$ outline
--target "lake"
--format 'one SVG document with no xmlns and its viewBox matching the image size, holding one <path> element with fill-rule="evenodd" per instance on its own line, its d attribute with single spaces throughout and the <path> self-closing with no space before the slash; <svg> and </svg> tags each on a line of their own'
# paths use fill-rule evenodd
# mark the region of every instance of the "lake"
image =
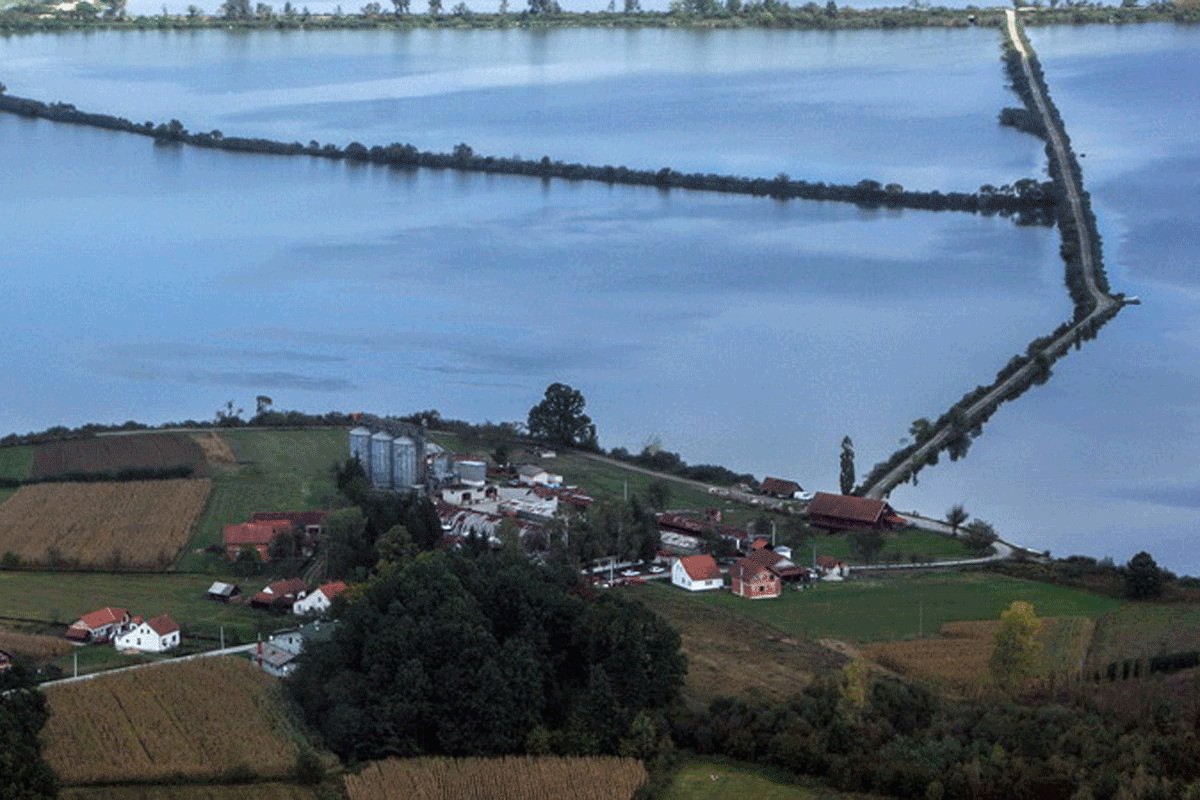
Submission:
<svg viewBox="0 0 1200 800">
<path fill-rule="evenodd" d="M 403 412 L 431 406 L 464 419 L 522 419 L 548 382 L 562 379 L 584 390 L 605 446 L 637 447 L 653 436 L 690 459 L 792 477 L 815 489 L 836 486 L 838 441 L 847 433 L 858 443 L 860 472 L 894 449 L 914 417 L 933 416 L 1070 313 L 1054 231 L 964 215 L 869 211 L 843 206 L 370 167 L 164 148 L 133 137 L 0 117 L 0 228 L 9 283 L 0 303 L 11 341 L 0 387 L 0 428 L 21 430 L 93 420 L 208 418 L 227 399 L 269 394 L 283 407 Z M 465 140 L 481 152 L 539 154 L 578 160 L 850 181 L 869 176 L 917 187 L 967 189 L 1040 173 L 1040 143 L 994 124 L 998 108 L 1016 101 L 1004 88 L 995 31 L 832 32 L 575 30 L 542 32 L 139 33 L 17 37 L 0 42 L 10 92 L 141 118 L 180 118 L 191 128 L 304 140 L 410 141 L 437 150 Z M 1196 420 L 1194 224 L 1183 214 L 1196 177 L 1196 31 L 1159 27 L 1032 31 L 1101 215 L 1113 287 L 1145 298 L 1056 368 L 1055 379 L 999 412 L 965 461 L 932 468 L 894 500 L 935 513 L 960 500 L 1011 538 L 1047 549 L 1124 557 L 1145 546 L 1176 570 L 1200 571 L 1189 541 L 1189 514 L 1200 497 Z"/>
</svg>

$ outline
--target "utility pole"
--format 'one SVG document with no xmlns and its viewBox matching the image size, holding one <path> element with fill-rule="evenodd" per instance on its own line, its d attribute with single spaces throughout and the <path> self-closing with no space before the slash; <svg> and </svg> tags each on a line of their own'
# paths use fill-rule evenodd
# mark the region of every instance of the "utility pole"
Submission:
<svg viewBox="0 0 1200 800">
<path fill-rule="evenodd" d="M 624 502 L 628 502 L 628 481 L 626 478 L 623 483 L 624 488 L 623 489 L 623 496 Z"/>
<path fill-rule="evenodd" d="M 923 637 L 923 598 L 919 598 L 919 637 Z"/>
<path fill-rule="evenodd" d="M 220 628 L 220 649 L 223 650 L 225 649 L 225 643 L 224 630 L 223 625 Z"/>
<path fill-rule="evenodd" d="M 73 654 L 73 675 L 76 679 L 78 676 L 78 651 L 76 650 Z"/>
<path fill-rule="evenodd" d="M 772 549 L 774 549 L 776 542 L 776 524 L 775 520 L 771 520 L 771 541 Z"/>
</svg>

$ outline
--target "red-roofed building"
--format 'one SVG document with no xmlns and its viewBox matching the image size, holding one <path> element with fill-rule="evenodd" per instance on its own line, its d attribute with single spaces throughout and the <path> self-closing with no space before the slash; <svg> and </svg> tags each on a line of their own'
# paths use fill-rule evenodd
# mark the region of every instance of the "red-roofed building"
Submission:
<svg viewBox="0 0 1200 800">
<path fill-rule="evenodd" d="M 802 488 L 797 482 L 789 480 L 772 477 L 765 477 L 760 486 L 760 490 L 763 494 L 784 499 L 792 499 L 802 492 Z"/>
<path fill-rule="evenodd" d="M 809 521 L 812 525 L 832 530 L 857 530 L 866 529 L 895 530 L 905 526 L 908 522 L 901 517 L 884 501 L 869 498 L 823 493 L 816 493 L 808 508 Z"/>
<path fill-rule="evenodd" d="M 691 591 L 702 591 L 724 588 L 724 578 L 714 558 L 710 555 L 695 555 L 679 558 L 672 566 L 672 584 Z"/>
<path fill-rule="evenodd" d="M 808 571 L 780 553 L 767 549 L 757 549 L 748 554 L 747 559 L 769 570 L 784 582 L 804 581 L 808 579 Z"/>
<path fill-rule="evenodd" d="M 251 598 L 250 605 L 256 608 L 286 612 L 290 612 L 295 602 L 304 598 L 308 593 L 308 586 L 304 580 L 297 578 L 273 582 Z"/>
<path fill-rule="evenodd" d="M 830 556 L 817 556 L 815 563 L 816 567 L 821 576 L 822 580 L 840 581 L 847 577 L 849 570 L 848 566 L 843 562 Z"/>
<path fill-rule="evenodd" d="M 124 651 L 151 652 L 159 653 L 173 649 L 179 645 L 181 640 L 181 629 L 177 622 L 166 613 L 140 623 L 115 639 L 116 649 Z"/>
<path fill-rule="evenodd" d="M 730 569 L 731 587 L 735 595 L 751 599 L 778 598 L 782 591 L 782 582 L 779 576 L 770 569 L 752 558 L 743 558 L 737 560 Z"/>
<path fill-rule="evenodd" d="M 770 543 L 765 537 L 758 537 L 751 543 L 751 550 L 757 551 L 765 549 Z"/>
<path fill-rule="evenodd" d="M 292 530 L 294 526 L 290 520 L 278 519 L 227 525 L 223 531 L 223 543 L 229 560 L 235 560 L 243 547 L 252 547 L 258 552 L 260 560 L 265 562 L 270 560 L 270 545 L 279 536 Z"/>
<path fill-rule="evenodd" d="M 294 527 L 299 528 L 311 535 L 318 535 L 329 512 L 319 510 L 314 511 L 254 512 L 251 516 L 250 522 L 288 521 Z"/>
<path fill-rule="evenodd" d="M 296 615 L 324 614 L 331 606 L 334 600 L 345 592 L 348 587 L 344 581 L 336 581 L 321 585 L 311 593 L 293 603 L 292 613 Z"/>
<path fill-rule="evenodd" d="M 105 607 L 84 615 L 69 627 L 66 633 L 66 638 L 78 642 L 91 642 L 104 643 L 125 632 L 132 623 L 128 611 L 121 608 Z"/>
</svg>

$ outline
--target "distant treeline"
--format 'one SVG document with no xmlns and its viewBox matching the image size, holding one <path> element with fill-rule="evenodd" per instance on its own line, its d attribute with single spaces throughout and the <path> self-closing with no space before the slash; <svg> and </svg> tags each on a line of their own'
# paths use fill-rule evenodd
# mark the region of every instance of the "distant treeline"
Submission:
<svg viewBox="0 0 1200 800">
<path fill-rule="evenodd" d="M 124 482 L 179 479 L 192 477 L 195 471 L 191 466 L 181 465 L 170 467 L 146 467 L 124 468 L 119 470 L 90 472 L 75 471 L 22 479 L 0 477 L 0 488 L 15 488 L 25 485 L 46 483 Z"/>
<path fill-rule="evenodd" d="M 667 12 L 641 11 L 639 0 L 622 0 L 604 12 L 563 12 L 553 0 L 530 0 L 528 10 L 502 13 L 478 13 L 462 1 L 442 14 L 442 0 L 436 0 L 426 13 L 409 13 L 407 0 L 392 1 L 397 13 L 386 13 L 380 3 L 366 3 L 354 13 L 312 14 L 300 4 L 286 2 L 278 8 L 266 3 L 223 2 L 221 12 L 210 16 L 194 5 L 186 15 L 125 16 L 123 11 L 101 13 L 97 4 L 84 3 L 74 11 L 60 11 L 45 3 L 25 2 L 0 13 L 0 32 L 66 31 L 84 29 L 262 29 L 289 30 L 459 28 L 463 29 L 588 27 L 763 28 L 831 30 L 969 27 L 975 25 L 998 27 L 1004 23 L 1000 9 L 927 7 L 919 5 L 860 9 L 840 6 L 835 2 L 794 5 L 774 0 L 677 0 Z M 1029 24 L 1122 24 L 1166 21 L 1184 23 L 1200 22 L 1200 8 L 1161 1 L 1142 6 L 1113 6 L 1082 2 L 1069 2 L 1057 7 L 1032 9 L 1024 17 Z"/>
<path fill-rule="evenodd" d="M 645 448 L 640 454 L 633 454 L 623 447 L 612 448 L 608 455 L 612 458 L 648 469 L 681 477 L 690 480 L 719 485 L 734 485 L 742 482 L 755 488 L 759 483 L 752 474 L 735 472 L 723 466 L 710 464 L 688 465 L 678 453 L 660 449 Z"/>
<path fill-rule="evenodd" d="M 308 414 L 296 411 L 281 411 L 269 410 L 255 415 L 248 420 L 237 418 L 226 418 L 219 421 L 199 421 L 195 420 L 173 421 L 154 426 L 132 421 L 115 424 L 91 423 L 76 427 L 54 426 L 41 431 L 22 434 L 10 433 L 0 438 L 0 447 L 40 444 L 66 440 L 91 438 L 100 434 L 111 433 L 181 429 L 186 430 L 201 430 L 242 427 L 302 428 L 309 427 L 349 427 L 356 423 L 352 415 L 341 412 L 330 412 L 326 414 Z M 146 478 L 123 478 L 127 480 L 150 479 Z M 97 480 L 111 480 L 115 478 L 98 478 Z M 91 476 L 98 473 L 84 473 Z M 188 477 L 183 475 L 168 477 Z"/>
<path fill-rule="evenodd" d="M 209 149 L 282 156 L 306 156 L 407 168 L 422 168 L 581 181 L 769 197 L 780 200 L 797 199 L 853 203 L 866 208 L 904 208 L 941 211 L 946 210 L 1014 217 L 1018 224 L 1053 224 L 1054 200 L 1051 184 L 1026 179 L 998 188 L 986 186 L 976 193 L 907 190 L 899 184 L 865 180 L 851 186 L 794 180 L 783 173 L 772 179 L 682 172 L 666 167 L 657 170 L 577 164 L 551 160 L 548 156 L 538 159 L 502 158 L 478 155 L 466 143 L 455 146 L 450 154 L 422 151 L 408 143 L 369 147 L 354 141 L 345 147 L 311 141 L 307 145 L 264 139 L 225 136 L 222 132 L 190 133 L 178 120 L 157 124 L 152 122 L 136 123 L 121 117 L 80 111 L 68 103 L 50 103 L 0 93 L 0 111 L 149 137 L 163 144 L 183 144 Z"/>
<path fill-rule="evenodd" d="M 1123 295 L 1110 295 L 1119 301 L 1093 317 L 1096 305 L 1087 288 L 1078 232 L 1068 197 L 1066 177 L 1039 113 L 1019 54 L 1005 36 L 1004 61 L 1013 88 L 1025 104 L 1023 109 L 1003 109 L 999 121 L 1047 140 L 1046 151 L 1053 181 L 1051 191 L 1055 198 L 1054 210 L 1061 238 L 1060 251 L 1065 264 L 1065 281 L 1074 305 L 1073 319 L 1062 323 L 1054 331 L 1031 342 L 1024 353 L 1013 357 L 997 374 L 993 384 L 977 387 L 966 394 L 931 425 L 927 420 L 917 420 L 909 431 L 914 441 L 873 467 L 857 491 L 865 493 L 891 471 L 912 458 L 922 446 L 949 425 L 952 435 L 920 462 L 912 461 L 904 480 L 914 480 L 922 467 L 937 465 L 941 451 L 947 452 L 952 462 L 965 456 L 972 441 L 982 433 L 982 428 L 1002 403 L 1018 398 L 1031 387 L 1049 381 L 1053 363 L 1095 336 L 1101 328 L 1121 310 Z M 1098 289 L 1107 295 L 1110 291 L 1104 268 L 1100 235 L 1088 193 L 1082 190 L 1082 173 L 1066 132 L 1060 113 L 1050 97 L 1042 69 L 1031 46 L 1026 42 L 1032 72 L 1044 98 L 1049 112 L 1063 139 L 1071 171 L 1080 178 L 1080 200 L 1091 247 L 1095 282 Z M 1004 394 L 973 415 L 967 415 L 967 410 L 1002 383 L 1023 370 L 1027 370 L 1025 375 Z M 1073 332 L 1069 343 L 1050 352 L 1046 349 L 1056 340 Z"/>
</svg>

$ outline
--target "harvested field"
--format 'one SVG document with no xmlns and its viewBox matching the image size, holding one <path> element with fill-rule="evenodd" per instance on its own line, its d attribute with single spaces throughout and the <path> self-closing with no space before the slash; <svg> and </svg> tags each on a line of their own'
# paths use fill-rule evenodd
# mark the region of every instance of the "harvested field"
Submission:
<svg viewBox="0 0 1200 800">
<path fill-rule="evenodd" d="M 236 457 L 230 446 L 221 436 L 214 432 L 207 432 L 191 434 L 192 438 L 200 448 L 207 462 L 211 464 L 222 465 L 231 465 L 236 464 Z"/>
<path fill-rule="evenodd" d="M 393 759 L 369 764 L 359 773 L 345 776 L 345 786 L 350 800 L 556 800 L 568 797 L 574 800 L 629 800 L 648 778 L 645 769 L 636 759 L 608 757 L 569 758 L 557 757 L 507 757 L 494 759 L 478 758 L 457 759 L 443 758 Z"/>
<path fill-rule="evenodd" d="M 278 783 L 256 783 L 247 785 L 163 786 L 106 786 L 102 788 L 83 788 L 65 789 L 59 795 L 62 800 L 317 800 L 315 789 L 290 784 Z"/>
<path fill-rule="evenodd" d="M 179 550 L 186 544 L 194 521 L 204 508 L 211 486 L 207 479 L 109 483 L 56 483 L 25 486 L 0 506 L 0 553 L 13 553 L 23 565 L 70 566 L 111 569 L 162 569 L 170 566 Z"/>
<path fill-rule="evenodd" d="M 863 653 L 885 667 L 908 676 L 928 681 L 947 691 L 966 696 L 976 696 L 991 683 L 988 667 L 999 622 L 990 620 L 945 623 L 937 637 L 876 644 L 864 648 Z M 1087 618 L 1059 617 L 1043 619 L 1039 638 L 1042 648 L 1039 676 L 1045 676 L 1077 673 L 1081 661 L 1087 651 L 1095 623 Z"/>
<path fill-rule="evenodd" d="M 1163 654 L 1200 649 L 1200 605 L 1189 603 L 1168 604 L 1132 603 L 1104 615 L 1097 620 L 1096 633 L 1088 657 L 1088 670 L 1104 670 L 1108 664 L 1129 659 L 1144 659 Z"/>
<path fill-rule="evenodd" d="M 70 652 L 74 649 L 70 643 L 61 638 L 27 633 L 6 628 L 0 627 L 0 650 L 10 653 L 16 656 L 40 662 L 49 661 Z"/>
<path fill-rule="evenodd" d="M 178 777 L 195 780 L 224 778 L 241 773 L 261 778 L 285 777 L 294 768 L 297 748 L 277 681 L 256 670 L 247 659 L 206 658 L 184 663 L 155 666 L 81 682 L 50 687 L 46 691 L 51 714 L 43 732 L 46 759 L 65 785 L 119 783 L 135 776 L 149 783 Z"/>
<path fill-rule="evenodd" d="M 206 465 L 204 453 L 199 444 L 187 435 L 161 433 L 109 436 L 51 442 L 35 447 L 32 474 L 34 478 L 52 478 L 67 475 L 97 474 L 110 475 L 125 470 L 154 470 L 186 467 L 200 473 Z"/>
</svg>

